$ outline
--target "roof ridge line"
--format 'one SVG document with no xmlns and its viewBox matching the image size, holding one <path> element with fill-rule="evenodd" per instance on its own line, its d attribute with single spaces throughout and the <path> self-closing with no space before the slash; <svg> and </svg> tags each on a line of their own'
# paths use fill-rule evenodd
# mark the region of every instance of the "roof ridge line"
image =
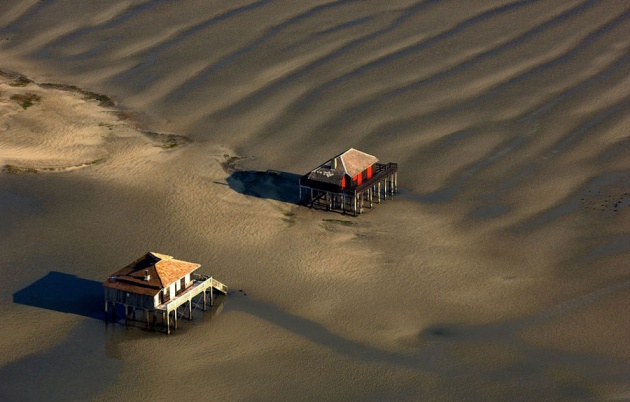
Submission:
<svg viewBox="0 0 630 402">
<path fill-rule="evenodd" d="M 155 272 L 156 270 L 156 275 L 160 284 L 161 289 L 165 289 L 163 288 L 165 287 L 160 274 L 159 270 L 157 269 L 157 265 L 163 261 L 161 260 L 154 264 Z"/>
<path fill-rule="evenodd" d="M 342 153 L 340 156 L 336 157 L 339 158 L 341 161 L 341 163 L 343 167 L 344 174 L 348 174 L 347 168 L 345 164 L 344 158 L 341 155 L 343 155 Z M 344 153 L 345 155 L 345 152 Z"/>
</svg>

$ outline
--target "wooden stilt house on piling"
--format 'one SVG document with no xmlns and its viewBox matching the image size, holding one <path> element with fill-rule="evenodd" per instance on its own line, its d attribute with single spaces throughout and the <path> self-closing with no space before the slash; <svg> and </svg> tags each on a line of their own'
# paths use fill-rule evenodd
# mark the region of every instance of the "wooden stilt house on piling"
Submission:
<svg viewBox="0 0 630 402">
<path fill-rule="evenodd" d="M 187 262 L 175 259 L 172 256 L 150 252 L 114 273 L 103 283 L 105 300 L 105 318 L 108 322 L 110 315 L 116 323 L 116 304 L 124 307 L 125 323 L 129 318 L 136 320 L 136 313 L 139 309 L 143 313 L 147 328 L 151 325 L 150 320 L 155 327 L 158 318 L 169 334 L 172 322 L 177 329 L 177 320 L 181 308 L 187 312 L 188 320 L 192 319 L 193 301 L 197 304 L 202 303 L 202 309 L 206 310 L 208 304 L 212 307 L 214 300 L 214 291 L 227 295 L 227 286 L 210 277 L 196 273 L 201 264 Z"/>
<path fill-rule="evenodd" d="M 312 207 L 324 208 L 330 211 L 351 212 L 354 216 L 363 212 L 365 203 L 372 209 L 374 201 L 380 204 L 382 199 L 393 196 L 397 191 L 398 167 L 396 163 L 382 164 L 373 156 L 352 148 L 336 156 L 300 178 L 299 189 L 299 198 L 300 202 Z"/>
</svg>

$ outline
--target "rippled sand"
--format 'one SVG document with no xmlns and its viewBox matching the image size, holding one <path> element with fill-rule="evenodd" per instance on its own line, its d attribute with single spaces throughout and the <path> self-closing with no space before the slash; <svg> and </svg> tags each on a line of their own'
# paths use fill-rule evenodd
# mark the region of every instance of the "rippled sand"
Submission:
<svg viewBox="0 0 630 402">
<path fill-rule="evenodd" d="M 629 84 L 630 8 L 625 1 L 356 1 L 63 1 L 5 0 L 0 15 L 0 163 L 0 179 L 0 400 L 141 400 L 184 398 L 239 400 L 623 400 L 630 399 L 630 189 Z M 203 270 L 230 286 L 232 292 L 218 310 L 201 314 L 172 336 L 103 323 L 99 318 L 99 281 L 151 249 L 203 264 Z M 300 175 L 351 146 L 399 164 L 401 194 L 357 218 L 311 210 L 292 204 L 291 185 L 262 173 L 269 169 Z"/>
</svg>

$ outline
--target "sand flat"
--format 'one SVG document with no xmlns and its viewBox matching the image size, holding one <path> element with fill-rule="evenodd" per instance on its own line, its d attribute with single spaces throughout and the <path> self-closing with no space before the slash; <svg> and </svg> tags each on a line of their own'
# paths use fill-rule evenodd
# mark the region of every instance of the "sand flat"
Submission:
<svg viewBox="0 0 630 402">
<path fill-rule="evenodd" d="M 630 162 L 628 152 L 628 62 L 630 10 L 623 1 L 487 1 L 471 3 L 452 1 L 200 1 L 45 2 L 6 0 L 0 22 L 0 217 L 0 352 L 0 400 L 85 400 L 190 398 L 240 400 L 624 400 L 630 395 L 630 322 L 623 318 L 629 299 Z M 105 323 L 97 317 L 101 306 L 90 296 L 106 276 L 151 249 L 199 264 L 233 291 L 219 308 L 196 317 L 171 336 Z M 268 169 L 301 175 L 350 146 L 400 164 L 400 195 L 357 218 L 311 210 L 291 203 L 284 190 L 259 180 Z M 69 286 L 66 296 L 83 298 L 79 308 L 41 302 L 42 283 Z"/>
</svg>

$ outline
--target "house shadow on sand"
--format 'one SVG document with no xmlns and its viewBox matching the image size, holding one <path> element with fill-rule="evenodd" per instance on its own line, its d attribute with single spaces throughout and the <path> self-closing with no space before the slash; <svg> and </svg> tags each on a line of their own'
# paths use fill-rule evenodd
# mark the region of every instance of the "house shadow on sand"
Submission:
<svg viewBox="0 0 630 402">
<path fill-rule="evenodd" d="M 271 170 L 261 171 L 245 170 L 247 171 L 235 171 L 226 180 L 229 187 L 233 190 L 239 193 L 260 198 L 271 199 L 287 203 L 298 204 L 299 200 L 299 183 L 300 175 L 292 173 Z"/>
<path fill-rule="evenodd" d="M 60 272 L 50 271 L 47 275 L 13 294 L 14 303 L 92 318 L 104 321 L 103 308 L 103 288 L 101 282 L 86 279 Z"/>
</svg>

